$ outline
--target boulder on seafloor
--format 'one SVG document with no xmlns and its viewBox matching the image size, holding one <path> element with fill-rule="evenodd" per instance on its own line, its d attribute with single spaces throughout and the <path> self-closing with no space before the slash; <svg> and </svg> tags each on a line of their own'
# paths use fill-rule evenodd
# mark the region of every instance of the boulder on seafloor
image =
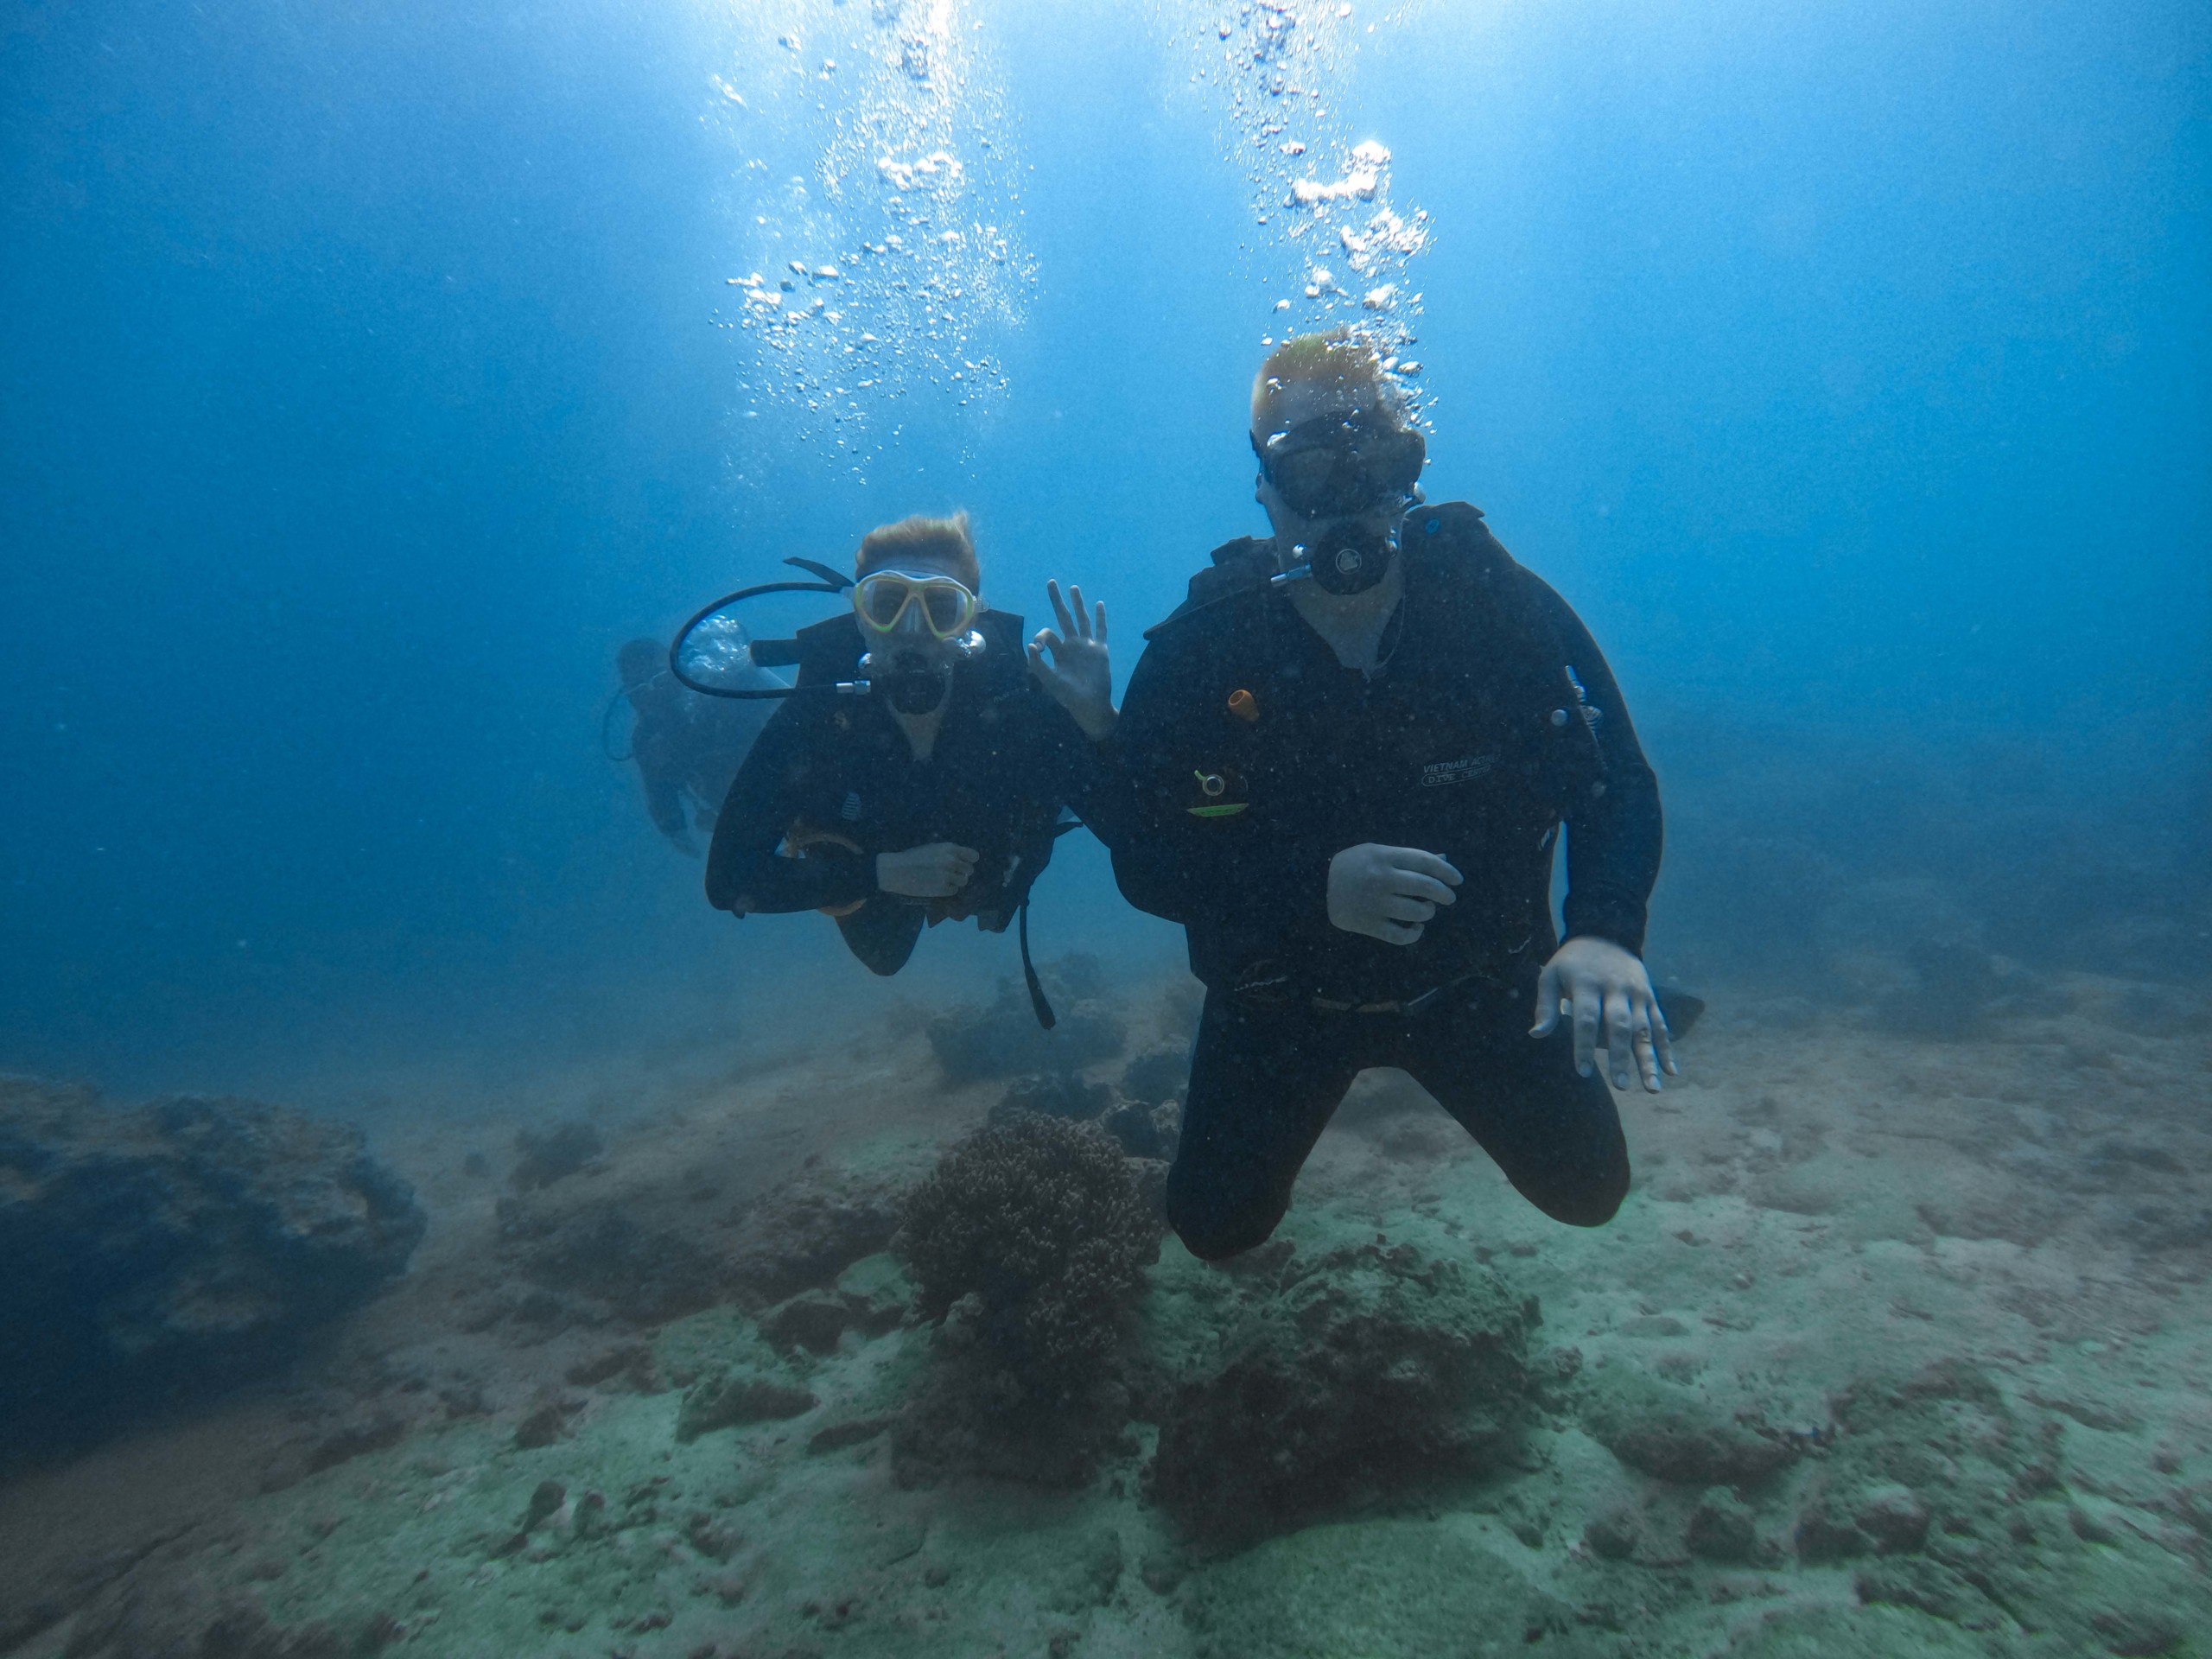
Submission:
<svg viewBox="0 0 2212 1659">
<path fill-rule="evenodd" d="M 1009 1123 L 1023 1115 L 1033 1114 L 1081 1121 L 1096 1121 L 1116 1103 L 1111 1085 L 1086 1082 L 1071 1072 L 1048 1071 L 1028 1074 L 1014 1079 L 988 1115 L 988 1122 L 994 1124 Z"/>
<path fill-rule="evenodd" d="M 740 1363 L 698 1382 L 688 1390 L 680 1407 L 677 1431 L 677 1440 L 687 1442 L 716 1429 L 798 1416 L 819 1405 L 818 1396 L 786 1376 Z"/>
<path fill-rule="evenodd" d="M 1154 1047 L 1132 1058 L 1125 1066 L 1121 1079 L 1122 1090 L 1129 1100 L 1149 1107 L 1181 1100 L 1187 1088 L 1191 1061 L 1190 1045 L 1171 1043 Z"/>
<path fill-rule="evenodd" d="M 587 1123 L 569 1121 L 541 1129 L 524 1128 L 514 1138 L 518 1160 L 510 1173 L 510 1183 L 518 1191 L 533 1191 L 550 1185 L 591 1166 L 605 1149 L 598 1132 Z"/>
<path fill-rule="evenodd" d="M 766 1306 L 808 1288 L 828 1285 L 850 1267 L 885 1249 L 899 1224 L 899 1186 L 888 1178 L 856 1176 L 844 1172 L 808 1173 L 768 1195 L 741 1216 L 730 1268 L 740 1299 L 749 1306 Z"/>
<path fill-rule="evenodd" d="M 1732 1408 L 1695 1389 L 1667 1382 L 1633 1366 L 1624 1365 L 1581 1372 L 1580 1415 L 1584 1430 L 1631 1469 L 1667 1482 L 1690 1486 L 1742 1486 L 1757 1484 L 1789 1463 L 1803 1450 L 1802 1440 L 1769 1427 L 1757 1411 L 1738 1404 Z"/>
<path fill-rule="evenodd" d="M 1001 980 L 996 998 L 988 1007 L 959 1007 L 930 1020 L 926 1034 L 947 1082 L 957 1084 L 1026 1072 L 1065 1071 L 1121 1053 L 1127 1041 L 1125 1024 L 1103 1000 L 1104 980 L 1094 958 L 1074 954 L 1041 970 L 1041 980 L 1055 1007 L 1057 1024 L 1049 1031 L 1039 1025 L 1027 991 L 1010 978 Z"/>
<path fill-rule="evenodd" d="M 1198 1538 L 1226 1544 L 1300 1524 L 1328 1510 L 1395 1497 L 1436 1477 L 1482 1473 L 1505 1456 L 1529 1393 L 1527 1338 L 1539 1314 L 1491 1270 L 1395 1245 L 1344 1248 L 1284 1270 L 1281 1287 L 1258 1302 L 1228 1338 L 1224 1364 L 1173 1389 L 1166 1404 L 1147 1491 Z"/>
<path fill-rule="evenodd" d="M 427 1224 L 408 1185 L 368 1156 L 359 1130 L 290 1109 L 239 1100 L 176 1096 L 125 1110 L 105 1106 L 91 1089 L 2 1077 L 0 1083 L 0 1456 L 74 1440 L 181 1395 L 235 1380 L 285 1357 L 305 1332 L 355 1307 L 404 1268 Z"/>
</svg>

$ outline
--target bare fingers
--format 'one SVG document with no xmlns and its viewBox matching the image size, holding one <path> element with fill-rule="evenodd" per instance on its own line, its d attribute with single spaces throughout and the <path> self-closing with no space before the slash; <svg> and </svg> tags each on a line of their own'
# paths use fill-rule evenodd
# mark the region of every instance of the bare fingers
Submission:
<svg viewBox="0 0 2212 1659">
<path fill-rule="evenodd" d="M 1628 992 L 1617 987 L 1608 991 L 1605 1000 L 1605 1019 L 1607 1053 L 1613 1083 L 1616 1089 L 1625 1090 L 1631 1084 L 1630 1069 L 1633 1063 L 1633 1037 L 1634 1011 Z"/>
<path fill-rule="evenodd" d="M 1529 1033 L 1532 1038 L 1540 1038 L 1548 1035 L 1556 1027 L 1562 1013 L 1559 974 L 1556 969 L 1548 964 L 1541 972 L 1535 999 L 1535 1022 Z"/>
<path fill-rule="evenodd" d="M 1591 982 L 1577 985 L 1571 993 L 1573 1006 L 1573 1019 L 1575 1065 L 1579 1075 L 1588 1077 L 1594 1073 L 1596 1052 L 1600 1045 L 1599 1034 L 1603 1014 L 1603 988 Z"/>
<path fill-rule="evenodd" d="M 1651 1005 L 1652 1044 L 1657 1061 L 1668 1076 L 1680 1076 L 1679 1068 L 1672 1053 L 1670 1032 L 1662 1009 L 1655 998 Z"/>
</svg>

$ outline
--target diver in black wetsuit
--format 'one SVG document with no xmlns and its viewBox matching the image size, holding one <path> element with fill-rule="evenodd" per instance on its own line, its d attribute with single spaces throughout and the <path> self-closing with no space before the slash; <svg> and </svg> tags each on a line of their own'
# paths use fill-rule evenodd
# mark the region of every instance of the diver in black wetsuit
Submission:
<svg viewBox="0 0 2212 1659">
<path fill-rule="evenodd" d="M 705 885 L 710 902 L 737 915 L 820 909 L 836 918 L 851 952 L 879 976 L 894 974 L 908 961 L 924 925 L 973 918 L 984 931 L 1003 931 L 1050 858 L 1064 805 L 1087 820 L 1103 806 L 1096 747 L 1113 729 L 1104 607 L 1087 615 L 1079 588 L 1064 603 L 1056 583 L 1047 586 L 1060 628 L 1043 630 L 1024 652 L 1020 618 L 981 607 L 978 566 L 965 513 L 949 519 L 911 518 L 869 533 L 859 550 L 853 610 L 799 632 L 799 686 L 868 678 L 871 696 L 794 697 L 776 712 L 730 787 L 710 848 Z"/>
<path fill-rule="evenodd" d="M 710 830 L 729 785 L 767 717 L 760 704 L 706 698 L 678 684 L 668 671 L 665 644 L 641 637 L 628 640 L 618 651 L 616 663 L 621 693 L 635 712 L 628 756 L 636 763 L 652 821 L 677 849 L 695 858 L 700 850 L 691 834 L 694 812 L 698 829 Z"/>
<path fill-rule="evenodd" d="M 1555 592 L 1507 555 L 1471 505 L 1420 505 L 1425 448 L 1370 345 L 1341 331 L 1278 347 L 1255 385 L 1252 435 L 1274 538 L 1229 543 L 1150 641 L 1128 688 L 1116 741 L 1126 764 L 1133 817 L 1110 844 L 1121 890 L 1137 906 L 1185 925 L 1192 969 L 1207 986 L 1179 1148 L 1166 1186 L 1168 1218 L 1194 1254 L 1218 1259 L 1261 1243 L 1282 1217 L 1298 1172 L 1356 1074 L 1370 1065 L 1403 1067 L 1476 1137 L 1524 1196 L 1558 1220 L 1595 1226 L 1612 1217 L 1630 1183 L 1624 1135 L 1595 1058 L 1605 1048 L 1616 1086 L 1656 1090 L 1673 1066 L 1665 1025 L 1638 955 L 1662 846 L 1658 795 L 1614 680 L 1589 633 Z M 1549 876 L 1561 824 L 1568 840 L 1564 945 L 1549 914 Z"/>
</svg>

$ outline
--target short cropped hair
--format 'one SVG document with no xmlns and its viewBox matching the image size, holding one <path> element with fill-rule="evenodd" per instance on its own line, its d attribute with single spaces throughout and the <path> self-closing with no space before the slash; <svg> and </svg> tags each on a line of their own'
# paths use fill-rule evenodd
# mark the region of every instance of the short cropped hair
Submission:
<svg viewBox="0 0 2212 1659">
<path fill-rule="evenodd" d="M 1251 395 L 1252 428 L 1255 434 L 1275 429 L 1275 408 L 1285 389 L 1294 385 L 1319 385 L 1355 393 L 1361 405 L 1389 413 L 1402 421 L 1402 392 L 1384 368 L 1382 356 L 1372 340 L 1350 327 L 1339 326 L 1325 332 L 1294 337 L 1272 350 L 1255 377 Z"/>
<path fill-rule="evenodd" d="M 963 509 L 945 518 L 917 515 L 869 531 L 861 543 L 855 563 L 855 577 L 863 577 L 877 569 L 899 568 L 904 559 L 923 560 L 946 571 L 974 592 L 980 592 L 980 569 L 974 546 L 968 514 Z"/>
</svg>

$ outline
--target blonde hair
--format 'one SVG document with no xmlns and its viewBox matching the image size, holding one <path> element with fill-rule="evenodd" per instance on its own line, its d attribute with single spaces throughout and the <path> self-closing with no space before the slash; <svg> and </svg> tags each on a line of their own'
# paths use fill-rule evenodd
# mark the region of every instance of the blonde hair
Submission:
<svg viewBox="0 0 2212 1659">
<path fill-rule="evenodd" d="M 1370 339 L 1341 325 L 1325 332 L 1294 337 L 1272 350 L 1255 378 L 1251 396 L 1251 425 L 1255 433 L 1274 429 L 1277 404 L 1291 385 L 1313 385 L 1354 394 L 1359 405 L 1395 414 L 1402 409 L 1402 392 L 1384 367 L 1382 356 Z"/>
<path fill-rule="evenodd" d="M 974 546 L 968 512 L 962 509 L 946 518 L 917 515 L 870 531 L 862 539 L 856 556 L 855 577 L 864 577 L 875 569 L 898 566 L 905 559 L 919 559 L 946 570 L 974 592 L 980 592 L 980 569 Z"/>
</svg>

